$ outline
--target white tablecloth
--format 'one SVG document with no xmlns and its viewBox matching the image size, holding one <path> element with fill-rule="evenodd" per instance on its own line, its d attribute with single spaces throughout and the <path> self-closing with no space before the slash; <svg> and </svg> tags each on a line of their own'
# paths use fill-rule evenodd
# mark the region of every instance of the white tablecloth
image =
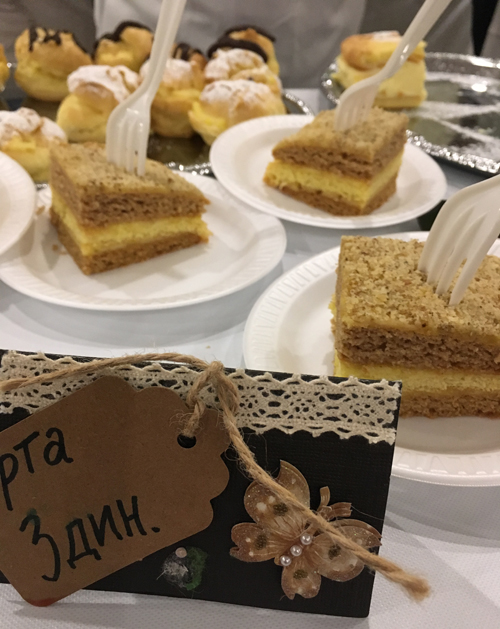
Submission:
<svg viewBox="0 0 500 629">
<path fill-rule="evenodd" d="M 219 629 L 261 627 L 265 629 L 304 629 L 321 627 L 387 629 L 457 629 L 475 627 L 496 629 L 500 628 L 500 488 L 466 488 L 437 486 L 392 478 L 381 554 L 427 577 L 433 589 L 432 596 L 421 604 L 414 603 L 397 587 L 377 575 L 369 619 L 347 619 L 269 611 L 196 601 L 107 593 L 80 592 L 49 608 L 39 609 L 25 604 L 10 586 L 0 585 L 0 629 L 171 629 L 196 627 Z M 281 274 L 309 257 L 339 244 L 341 234 L 335 231 L 286 223 L 288 246 L 281 265 L 257 284 L 235 294 L 203 305 L 156 312 L 132 313 L 101 313 L 54 306 L 25 297 L 0 283 L 0 348 L 102 356 L 117 356 L 127 352 L 176 351 L 193 354 L 208 361 L 216 359 L 231 367 L 243 366 L 242 341 L 245 319 L 250 309 L 264 289 Z M 482 178 L 462 170 L 446 167 L 449 194 Z M 328 105 L 316 90 L 294 90 L 316 111 Z M 370 234 L 419 230 L 416 220 L 379 230 L 370 230 Z"/>
</svg>

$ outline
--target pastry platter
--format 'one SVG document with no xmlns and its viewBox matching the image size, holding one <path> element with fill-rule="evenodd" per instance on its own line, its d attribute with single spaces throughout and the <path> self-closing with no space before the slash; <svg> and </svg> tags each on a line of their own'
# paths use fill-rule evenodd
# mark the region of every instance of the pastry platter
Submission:
<svg viewBox="0 0 500 629">
<path fill-rule="evenodd" d="M 407 144 L 398 178 L 396 194 L 370 215 L 350 217 L 334 216 L 298 201 L 264 184 L 263 177 L 267 165 L 272 159 L 272 149 L 278 141 L 296 131 L 312 120 L 312 117 L 284 115 L 259 118 L 245 122 L 228 130 L 216 139 L 210 151 L 210 160 L 214 174 L 231 198 L 258 210 L 285 220 L 306 225 L 343 230 L 381 227 L 401 223 L 425 214 L 444 198 L 446 190 L 446 179 L 439 165 L 431 158 L 415 146 Z"/>
<path fill-rule="evenodd" d="M 46 211 L 38 214 L 31 228 L 9 252 L 0 258 L 0 280 L 19 292 L 42 301 L 74 308 L 105 311 L 141 311 L 173 308 L 209 301 L 238 291 L 254 283 L 271 271 L 280 262 L 286 247 L 286 236 L 282 224 L 274 217 L 266 217 L 245 207 L 231 207 L 225 202 L 218 183 L 210 178 L 184 173 L 184 177 L 199 188 L 211 201 L 204 218 L 212 234 L 209 242 L 158 257 L 139 263 L 91 276 L 84 275 L 61 245 Z M 39 193 L 40 200 L 46 206 L 50 205 L 50 189 L 46 188 Z"/>
<path fill-rule="evenodd" d="M 408 135 L 410 142 L 432 156 L 483 174 L 500 174 L 500 60 L 449 53 L 426 53 L 427 78 L 425 83 L 429 98 L 417 108 L 405 110 L 410 119 Z M 321 88 L 328 99 L 335 105 L 344 89 L 334 77 L 337 65 L 333 62 L 321 77 Z"/>
<path fill-rule="evenodd" d="M 148 157 L 166 164 L 169 168 L 177 170 L 205 175 L 211 175 L 212 171 L 209 159 L 210 148 L 197 133 L 191 138 L 166 138 L 153 133 L 150 137 L 148 148 Z M 15 64 L 11 64 L 11 77 L 7 85 L 0 108 L 11 109 L 16 109 L 21 106 L 32 108 L 40 115 L 55 120 L 59 103 L 46 102 L 23 96 L 22 92 L 13 82 L 12 78 Z M 282 99 L 289 114 L 300 115 L 313 115 L 311 109 L 299 98 L 288 92 L 282 92 Z M 10 98 L 5 94 L 15 94 L 15 98 Z"/>
<path fill-rule="evenodd" d="M 195 172 L 199 174 L 212 175 L 212 170 L 209 157 L 210 147 L 204 142 L 200 136 L 196 135 L 189 139 L 177 138 L 167 138 L 154 135 L 150 138 L 148 149 L 148 157 L 163 162 L 170 168 L 187 172 Z M 310 115 L 313 113 L 303 101 L 292 94 L 284 91 L 282 97 L 284 103 L 289 114 Z"/>
<path fill-rule="evenodd" d="M 297 266 L 274 282 L 259 299 L 248 317 L 244 337 L 244 359 L 247 368 L 333 376 L 334 338 L 331 331 L 331 314 L 328 306 L 335 289 L 336 273 L 339 251 L 337 247 L 314 257 Z M 393 465 L 393 475 L 404 478 L 438 484 L 464 486 L 500 486 L 500 420 L 475 417 L 443 418 L 433 419 L 413 417 L 400 419 Z M 402 239 L 426 239 L 425 231 L 390 235 Z M 490 253 L 500 255 L 500 241 L 496 241 Z"/>
</svg>

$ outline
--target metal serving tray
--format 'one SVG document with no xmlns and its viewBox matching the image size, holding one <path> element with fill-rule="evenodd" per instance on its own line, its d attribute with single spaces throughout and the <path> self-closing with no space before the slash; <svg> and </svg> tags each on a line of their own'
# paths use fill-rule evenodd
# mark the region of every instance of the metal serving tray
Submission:
<svg viewBox="0 0 500 629">
<path fill-rule="evenodd" d="M 428 99 L 418 108 L 403 110 L 409 117 L 408 140 L 434 157 L 481 173 L 494 175 L 500 173 L 500 60 L 448 53 L 427 53 L 426 58 L 427 73 L 426 84 Z M 328 99 L 335 105 L 344 88 L 332 77 L 337 69 L 333 62 L 321 77 L 321 88 Z"/>
</svg>

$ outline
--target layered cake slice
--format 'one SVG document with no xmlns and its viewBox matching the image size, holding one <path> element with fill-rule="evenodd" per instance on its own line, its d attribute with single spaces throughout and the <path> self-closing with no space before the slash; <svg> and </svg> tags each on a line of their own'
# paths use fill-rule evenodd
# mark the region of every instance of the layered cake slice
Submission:
<svg viewBox="0 0 500 629">
<path fill-rule="evenodd" d="M 500 257 L 486 256 L 460 304 L 451 308 L 448 304 L 450 292 L 439 297 L 417 267 L 424 244 L 414 240 L 406 242 L 397 239 L 358 237 L 342 237 L 335 295 L 331 305 L 334 315 L 333 330 L 335 338 L 335 375 L 374 379 L 403 380 L 401 415 L 406 416 L 447 417 L 452 416 L 482 416 L 500 419 Z"/>
<path fill-rule="evenodd" d="M 267 167 L 264 177 L 265 183 L 300 201 L 335 215 L 363 215 L 371 213 L 391 197 L 396 192 L 396 180 L 401 163 L 406 139 L 406 128 L 408 120 L 405 115 L 373 108 L 366 120 L 343 132 L 335 132 L 334 123 L 335 111 L 323 111 L 310 123 L 294 134 L 281 140 L 273 150 L 274 160 Z"/>
<path fill-rule="evenodd" d="M 73 145 L 62 145 L 51 153 L 50 184 L 52 191 L 51 221 L 57 230 L 59 238 L 84 274 L 92 274 L 143 261 L 162 254 L 208 241 L 210 233 L 202 218 L 205 206 L 209 202 L 197 188 L 158 162 L 147 160 L 145 175 L 140 177 L 107 162 L 104 147 L 97 145 Z"/>
</svg>

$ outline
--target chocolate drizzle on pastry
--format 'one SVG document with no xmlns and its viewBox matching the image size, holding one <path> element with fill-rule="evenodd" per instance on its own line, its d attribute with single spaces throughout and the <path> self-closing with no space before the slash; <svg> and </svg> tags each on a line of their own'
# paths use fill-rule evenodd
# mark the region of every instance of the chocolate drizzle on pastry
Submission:
<svg viewBox="0 0 500 629">
<path fill-rule="evenodd" d="M 146 25 L 133 21 L 124 21 L 117 25 L 117 26 L 113 32 L 104 34 L 98 39 L 95 48 L 101 40 L 106 39 L 117 42 L 121 40 L 121 36 L 124 31 L 129 27 L 143 29 L 152 32 Z"/>
<path fill-rule="evenodd" d="M 196 54 L 203 55 L 202 51 L 194 48 L 186 43 L 182 42 L 177 44 L 174 48 L 172 52 L 172 57 L 178 59 L 185 60 L 183 61 L 188 61 Z"/>
<path fill-rule="evenodd" d="M 62 43 L 61 34 L 66 33 L 72 36 L 74 43 L 84 52 L 86 52 L 85 48 L 77 41 L 73 33 L 69 31 L 63 30 L 46 29 L 46 28 L 38 26 L 33 26 L 29 28 L 29 52 L 33 51 L 33 47 L 36 42 L 43 44 L 53 41 L 56 45 L 60 46 Z M 40 36 L 38 30 L 42 30 L 42 34 Z"/>
<path fill-rule="evenodd" d="M 261 56 L 265 63 L 268 61 L 268 54 L 256 43 L 245 40 L 234 39 L 226 36 L 223 36 L 210 47 L 207 52 L 208 58 L 212 58 L 213 55 L 218 49 L 233 48 L 243 49 L 251 51 Z"/>
<path fill-rule="evenodd" d="M 273 42 L 277 39 L 275 37 L 260 27 L 253 25 L 239 25 L 231 28 L 227 30 L 223 33 L 223 37 L 226 36 L 230 36 L 231 33 L 237 32 L 244 31 L 248 29 L 252 29 L 272 42 Z"/>
</svg>

